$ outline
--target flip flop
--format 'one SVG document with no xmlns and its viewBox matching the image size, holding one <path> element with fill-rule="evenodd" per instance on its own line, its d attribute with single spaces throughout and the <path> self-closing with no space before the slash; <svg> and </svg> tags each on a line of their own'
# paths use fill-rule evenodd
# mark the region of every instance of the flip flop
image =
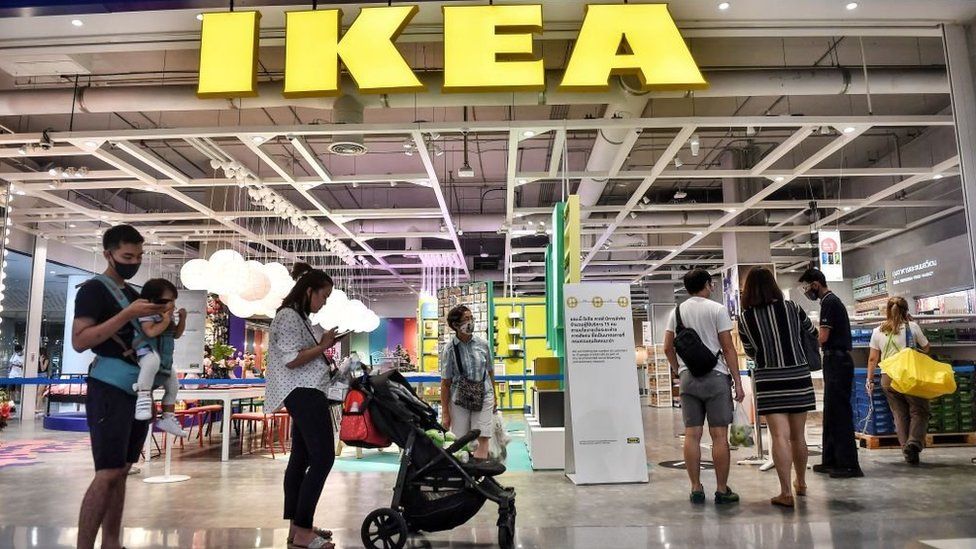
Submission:
<svg viewBox="0 0 976 549">
<path fill-rule="evenodd" d="M 333 532 L 329 530 L 321 529 L 322 528 L 313 527 L 312 530 L 318 536 L 327 540 L 331 540 L 333 536 Z M 292 544 L 294 540 L 294 537 L 290 537 L 286 539 L 288 544 Z"/>
<path fill-rule="evenodd" d="M 288 549 L 335 549 L 335 545 L 330 541 L 321 537 L 316 537 L 307 545 L 300 545 L 290 542 L 287 544 Z"/>
</svg>

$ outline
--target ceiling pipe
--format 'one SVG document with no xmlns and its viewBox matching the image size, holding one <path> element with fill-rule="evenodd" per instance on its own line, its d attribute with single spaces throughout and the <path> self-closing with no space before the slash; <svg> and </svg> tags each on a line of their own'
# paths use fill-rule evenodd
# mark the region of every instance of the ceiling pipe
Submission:
<svg viewBox="0 0 976 549">
<path fill-rule="evenodd" d="M 153 111 L 200 111 L 289 107 L 331 110 L 337 98 L 284 98 L 281 94 L 281 82 L 263 82 L 258 85 L 259 96 L 253 98 L 233 99 L 201 99 L 196 96 L 196 87 L 192 85 L 79 87 L 76 97 L 74 88 L 23 89 L 0 92 L 0 116 L 71 114 L 73 106 L 76 113 L 98 113 Z M 645 98 L 720 97 L 865 94 L 867 90 L 863 72 L 842 68 L 819 68 L 815 69 L 757 69 L 705 71 L 704 76 L 711 86 L 706 90 L 653 92 L 639 96 Z M 442 75 L 434 71 L 417 75 L 429 91 L 419 94 L 353 94 L 365 109 L 433 107 L 611 104 L 628 101 L 632 98 L 618 79 L 613 79 L 609 91 L 597 93 L 559 91 L 559 72 L 547 72 L 547 89 L 542 92 L 468 93 L 441 93 Z M 945 70 L 940 68 L 915 69 L 873 69 L 868 71 L 871 94 L 931 94 L 950 93 Z M 355 86 L 346 76 L 343 89 L 354 90 Z"/>
</svg>

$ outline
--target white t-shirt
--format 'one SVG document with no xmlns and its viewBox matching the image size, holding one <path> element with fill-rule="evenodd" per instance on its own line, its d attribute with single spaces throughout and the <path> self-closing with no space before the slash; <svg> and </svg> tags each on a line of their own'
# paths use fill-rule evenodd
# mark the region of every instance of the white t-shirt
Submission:
<svg viewBox="0 0 976 549">
<path fill-rule="evenodd" d="M 882 359 L 887 358 L 884 354 L 885 349 L 889 335 L 882 333 L 880 326 L 873 330 L 870 342 L 870 348 L 882 352 Z M 908 324 L 912 332 L 913 344 L 918 347 L 923 347 L 928 346 L 929 342 L 919 325 L 912 320 Z M 892 354 L 905 348 L 907 344 L 907 339 L 905 330 L 903 325 L 891 340 L 896 349 Z"/>
<path fill-rule="evenodd" d="M 696 331 L 706 347 L 716 354 L 722 350 L 719 338 L 721 332 L 731 331 L 733 327 L 731 319 L 727 310 L 723 305 L 705 298 L 694 296 L 680 304 L 683 325 Z M 719 354 L 715 370 L 726 374 L 730 373 L 725 361 L 723 354 Z M 669 319 L 667 331 L 676 332 L 676 322 L 675 313 L 672 312 Z M 687 368 L 679 356 L 679 374 Z"/>
</svg>

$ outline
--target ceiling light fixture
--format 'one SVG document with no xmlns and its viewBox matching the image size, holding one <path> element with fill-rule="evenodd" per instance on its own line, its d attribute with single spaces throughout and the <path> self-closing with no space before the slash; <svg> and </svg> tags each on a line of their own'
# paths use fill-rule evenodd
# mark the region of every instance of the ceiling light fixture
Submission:
<svg viewBox="0 0 976 549">
<path fill-rule="evenodd" d="M 843 133 L 846 134 L 850 134 L 855 132 L 856 130 L 857 129 L 851 126 L 848 126 L 843 129 Z"/>
<path fill-rule="evenodd" d="M 519 178 L 517 181 L 517 182 L 519 185 L 523 185 L 527 184 L 527 179 L 523 178 Z"/>
<path fill-rule="evenodd" d="M 82 20 L 78 19 L 73 19 L 71 22 L 72 25 L 76 27 L 81 27 L 85 24 Z"/>
<path fill-rule="evenodd" d="M 724 11 L 728 10 L 731 6 L 732 5 L 728 2 L 722 2 L 718 4 L 718 9 L 722 11 Z"/>
<path fill-rule="evenodd" d="M 683 163 L 680 157 L 676 156 L 674 159 L 674 165 L 676 169 L 682 167 Z"/>
<path fill-rule="evenodd" d="M 850 2 L 845 5 L 846 10 L 851 11 L 857 9 L 860 5 L 856 2 Z"/>
<path fill-rule="evenodd" d="M 686 199 L 688 195 L 686 191 L 681 190 L 677 190 L 674 195 L 673 198 L 676 200 L 681 200 Z"/>
<path fill-rule="evenodd" d="M 531 138 L 535 136 L 536 132 L 532 130 L 526 130 L 522 132 L 522 136 L 525 138 Z"/>
<path fill-rule="evenodd" d="M 22 146 L 18 148 L 17 152 L 21 155 L 27 155 L 28 153 L 28 149 L 27 145 L 22 145 Z"/>
<path fill-rule="evenodd" d="M 256 144 L 260 144 L 266 141 L 266 137 L 259 135 L 255 135 L 251 137 L 252 142 Z"/>
<path fill-rule="evenodd" d="M 852 210 L 852 207 L 848 206 L 844 206 L 842 209 L 843 211 L 848 212 Z"/>
<path fill-rule="evenodd" d="M 938 180 L 943 178 L 944 177 L 943 174 L 939 173 L 940 174 L 935 174 L 933 177 L 933 179 Z"/>
<path fill-rule="evenodd" d="M 775 182 L 783 182 L 785 178 L 782 176 L 776 176 L 774 179 Z"/>
<path fill-rule="evenodd" d="M 637 219 L 637 214 L 634 212 L 630 212 L 630 215 L 631 219 Z"/>
<path fill-rule="evenodd" d="M 199 13 L 196 15 L 196 19 L 199 21 L 203 21 L 204 17 L 204 15 L 203 13 Z"/>
<path fill-rule="evenodd" d="M 693 157 L 698 157 L 700 150 L 700 138 L 698 134 L 693 134 L 689 141 L 689 146 Z"/>
<path fill-rule="evenodd" d="M 61 172 L 61 168 L 59 167 L 50 167 L 47 172 L 50 176 L 54 177 L 58 176 Z"/>
</svg>

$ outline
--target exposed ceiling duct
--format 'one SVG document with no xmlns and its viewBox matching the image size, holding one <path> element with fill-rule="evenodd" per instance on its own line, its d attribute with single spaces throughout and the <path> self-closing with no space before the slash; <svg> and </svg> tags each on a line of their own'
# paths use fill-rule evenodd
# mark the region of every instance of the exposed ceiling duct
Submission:
<svg viewBox="0 0 976 549">
<path fill-rule="evenodd" d="M 0 116 L 71 114 L 75 112 L 85 113 L 199 111 L 293 107 L 332 110 L 340 98 L 284 98 L 281 94 L 282 82 L 266 82 L 258 85 L 259 97 L 239 99 L 199 99 L 194 85 L 153 86 L 79 87 L 76 94 L 74 88 L 26 89 L 0 92 Z M 843 68 L 812 68 L 808 69 L 752 69 L 703 72 L 710 88 L 693 92 L 681 91 L 654 92 L 640 96 L 644 98 L 719 97 L 833 95 L 866 93 L 867 87 L 862 71 Z M 425 93 L 384 95 L 356 94 L 354 99 L 366 109 L 483 106 L 570 105 L 628 102 L 630 96 L 617 79 L 613 80 L 609 91 L 601 93 L 565 92 L 558 89 L 559 73 L 547 73 L 547 92 L 463 93 L 441 93 L 442 75 L 434 72 L 418 76 L 429 90 Z M 945 94 L 950 92 L 945 70 L 940 68 L 919 69 L 872 69 L 868 71 L 870 94 Z M 346 81 L 344 89 L 355 89 L 354 83 Z"/>
</svg>

